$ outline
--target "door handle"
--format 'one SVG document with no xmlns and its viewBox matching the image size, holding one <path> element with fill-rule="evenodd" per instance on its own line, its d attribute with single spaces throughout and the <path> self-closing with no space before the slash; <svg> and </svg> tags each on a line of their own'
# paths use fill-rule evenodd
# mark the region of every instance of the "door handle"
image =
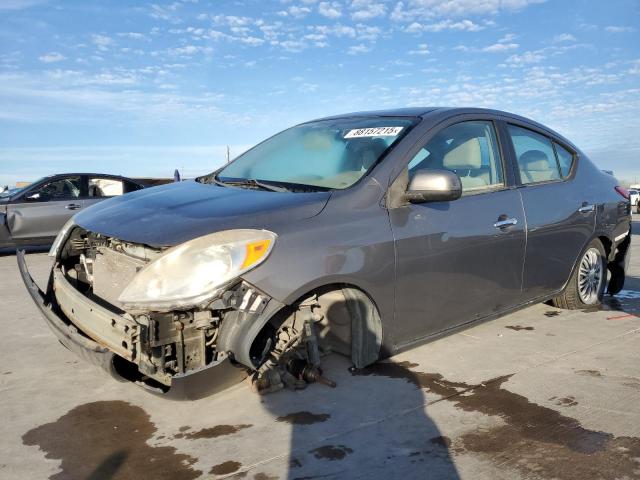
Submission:
<svg viewBox="0 0 640 480">
<path fill-rule="evenodd" d="M 72 203 L 65 206 L 65 208 L 69 210 L 77 210 L 83 207 L 79 204 L 76 204 Z"/>
<path fill-rule="evenodd" d="M 501 229 L 509 226 L 513 226 L 517 224 L 518 222 L 516 218 L 509 218 L 502 220 L 498 220 L 498 221 L 494 223 L 494 227 L 497 228 Z"/>
<path fill-rule="evenodd" d="M 595 205 L 593 204 L 588 204 L 584 203 L 583 206 L 578 209 L 578 212 L 581 213 L 587 213 L 595 211 Z"/>
</svg>

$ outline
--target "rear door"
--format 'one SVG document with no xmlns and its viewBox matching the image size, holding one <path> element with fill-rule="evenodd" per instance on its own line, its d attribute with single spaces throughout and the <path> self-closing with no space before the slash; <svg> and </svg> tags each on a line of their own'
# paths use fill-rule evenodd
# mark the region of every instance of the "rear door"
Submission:
<svg viewBox="0 0 640 480">
<path fill-rule="evenodd" d="M 523 289 L 525 300 L 535 299 L 561 289 L 569 277 L 575 262 L 595 229 L 596 206 L 590 201 L 588 187 L 579 186 L 575 177 L 576 155 L 569 147 L 553 140 L 546 132 L 524 124 L 508 123 L 506 127 L 507 136 L 510 140 L 512 157 L 526 216 L 527 228 L 527 243 L 523 282 Z"/>
<path fill-rule="evenodd" d="M 46 242 L 54 238 L 66 221 L 83 207 L 82 192 L 84 188 L 81 175 L 72 175 L 70 176 L 60 176 L 45 180 L 39 185 L 29 190 L 7 205 L 7 225 L 12 237 L 16 243 L 24 243 L 28 241 L 39 240 Z"/>
<path fill-rule="evenodd" d="M 394 334 L 396 342 L 401 345 L 504 310 L 520 301 L 522 272 L 525 246 L 524 215 L 519 193 L 510 187 L 511 181 L 505 169 L 495 121 L 484 119 L 456 123 L 442 128 L 430 137 L 409 163 L 408 176 L 422 168 L 450 169 L 456 172 L 462 179 L 463 197 L 454 201 L 403 205 L 389 210 L 396 246 L 396 327 Z"/>
</svg>

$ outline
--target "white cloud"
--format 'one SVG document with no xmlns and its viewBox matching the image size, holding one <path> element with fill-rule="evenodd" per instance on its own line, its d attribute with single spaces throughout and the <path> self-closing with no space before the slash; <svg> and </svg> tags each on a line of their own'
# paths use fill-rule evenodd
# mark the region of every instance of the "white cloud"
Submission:
<svg viewBox="0 0 640 480">
<path fill-rule="evenodd" d="M 308 7 L 301 7 L 293 5 L 285 12 L 295 18 L 302 18 L 306 16 L 310 13 L 311 13 L 311 9 Z"/>
<path fill-rule="evenodd" d="M 108 36 L 97 34 L 92 34 L 91 37 L 93 43 L 97 46 L 98 50 L 102 51 L 106 51 L 111 46 L 115 43 L 112 38 Z"/>
<path fill-rule="evenodd" d="M 220 96 L 204 92 L 184 94 L 167 92 L 157 93 L 152 90 L 131 89 L 131 86 L 137 86 L 139 79 L 135 72 L 125 71 L 107 71 L 91 75 L 80 71 L 64 70 L 56 70 L 45 75 L 11 74 L 0 74 L 0 103 L 7 106 L 6 112 L 0 112 L 0 117 L 11 121 L 36 123 L 49 122 L 55 123 L 76 122 L 82 124 L 95 122 L 114 121 L 120 123 L 126 118 L 127 123 L 139 119 L 147 122 L 161 122 L 166 121 L 179 122 L 186 118 L 212 119 L 226 117 L 226 113 L 219 108 Z"/>
<path fill-rule="evenodd" d="M 391 15 L 391 20 L 410 22 L 420 18 L 425 19 L 448 17 L 459 17 L 473 15 L 491 15 L 496 14 L 503 10 L 519 10 L 533 4 L 543 3 L 546 0 L 448 0 L 444 1 L 440 0 L 406 0 L 406 5 L 403 0 L 397 3 Z"/>
<path fill-rule="evenodd" d="M 143 33 L 135 32 L 123 32 L 117 34 L 118 36 L 132 39 L 137 40 L 147 39 L 146 38 L 146 37 Z"/>
<path fill-rule="evenodd" d="M 423 43 L 418 45 L 417 49 L 411 50 L 408 53 L 412 55 L 428 55 L 430 52 L 427 44 Z"/>
<path fill-rule="evenodd" d="M 357 33 L 355 28 L 350 26 L 340 24 L 336 24 L 331 26 L 324 25 L 320 25 L 312 26 L 311 28 L 315 33 L 323 35 L 332 35 L 339 38 L 344 37 L 355 38 Z"/>
<path fill-rule="evenodd" d="M 563 33 L 553 37 L 553 42 L 555 43 L 568 42 L 572 42 L 576 41 L 576 38 L 572 35 L 568 33 Z"/>
<path fill-rule="evenodd" d="M 347 52 L 350 55 L 356 55 L 365 53 L 370 52 L 371 48 L 363 44 L 358 44 L 360 45 L 350 46 Z"/>
<path fill-rule="evenodd" d="M 483 52 L 492 53 L 498 53 L 513 50 L 518 48 L 520 44 L 514 43 L 496 43 L 483 48 L 482 49 Z"/>
<path fill-rule="evenodd" d="M 318 13 L 323 16 L 334 19 L 342 16 L 341 5 L 337 2 L 320 2 L 318 6 Z"/>
<path fill-rule="evenodd" d="M 172 23 L 180 23 L 181 19 L 177 16 L 175 12 L 182 6 L 182 3 L 177 1 L 166 5 L 150 4 L 150 16 L 155 19 L 168 21 Z"/>
<path fill-rule="evenodd" d="M 301 83 L 299 87 L 298 88 L 299 91 L 303 93 L 312 93 L 318 90 L 318 84 L 308 83 Z"/>
<path fill-rule="evenodd" d="M 633 32 L 636 30 L 634 27 L 628 26 L 606 26 L 604 30 L 610 33 L 624 33 Z"/>
<path fill-rule="evenodd" d="M 39 61 L 46 63 L 54 63 L 62 61 L 66 59 L 67 58 L 63 55 L 57 52 L 51 52 L 46 54 L 39 57 Z"/>
<path fill-rule="evenodd" d="M 238 37 L 237 40 L 242 43 L 246 45 L 253 46 L 257 46 L 261 45 L 266 41 L 262 39 L 257 37 L 251 36 L 246 36 L 244 37 Z"/>
<path fill-rule="evenodd" d="M 289 52 L 296 53 L 304 50 L 309 46 L 306 42 L 299 40 L 291 40 L 277 41 L 278 40 L 270 42 L 272 45 L 279 46 L 285 50 Z"/>
<path fill-rule="evenodd" d="M 175 47 L 167 49 L 167 53 L 172 56 L 189 58 L 199 53 L 209 54 L 214 50 L 210 47 L 206 46 L 194 45 L 185 45 L 187 46 Z"/>
<path fill-rule="evenodd" d="M 227 15 L 214 15 L 211 19 L 214 24 L 219 25 L 225 25 L 231 27 L 237 27 L 246 26 L 253 22 L 251 18 L 243 16 Z"/>
<path fill-rule="evenodd" d="M 406 32 L 411 33 L 434 32 L 440 32 L 445 30 L 464 31 L 471 31 L 471 32 L 483 30 L 485 27 L 469 20 L 454 21 L 449 19 L 429 24 L 424 24 L 417 22 L 412 22 L 405 30 Z"/>
<path fill-rule="evenodd" d="M 386 12 L 386 6 L 382 3 L 365 0 L 353 0 L 351 4 L 352 13 L 351 14 L 351 18 L 356 21 L 367 21 L 377 17 L 385 16 Z"/>
<path fill-rule="evenodd" d="M 383 31 L 378 27 L 361 24 L 356 24 L 356 33 L 355 38 L 361 41 L 368 41 L 375 42 L 379 36 Z"/>
<path fill-rule="evenodd" d="M 511 56 L 507 59 L 507 63 L 517 66 L 521 66 L 526 64 L 530 64 L 539 63 L 547 57 L 543 53 L 539 52 L 528 51 L 521 54 L 516 54 Z"/>
<path fill-rule="evenodd" d="M 500 53 L 508 51 L 517 49 L 519 46 L 519 44 L 512 41 L 517 37 L 513 34 L 507 34 L 500 39 L 499 39 L 497 43 L 490 45 L 480 49 L 480 51 L 488 53 Z"/>
</svg>

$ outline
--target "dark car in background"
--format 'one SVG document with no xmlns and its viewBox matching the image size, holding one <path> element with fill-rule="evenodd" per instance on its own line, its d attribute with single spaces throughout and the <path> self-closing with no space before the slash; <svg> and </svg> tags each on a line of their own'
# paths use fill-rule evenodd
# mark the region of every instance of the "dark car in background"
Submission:
<svg viewBox="0 0 640 480">
<path fill-rule="evenodd" d="M 273 136 L 210 175 L 113 198 L 76 215 L 61 232 L 50 252 L 55 258 L 48 288 L 42 292 L 28 274 L 23 253 L 17 258 L 25 284 L 55 334 L 65 346 L 119 378 L 125 378 L 172 397 L 195 398 L 223 388 L 249 371 L 258 391 L 303 387 L 307 382 L 325 381 L 319 359 L 324 351 L 346 354 L 358 369 L 411 346 L 534 303 L 549 301 L 559 307 L 574 309 L 598 306 L 605 291 L 615 295 L 623 286 L 629 258 L 631 216 L 628 195 L 615 178 L 599 170 L 572 142 L 542 125 L 517 115 L 484 109 L 416 108 L 342 115 L 304 123 Z"/>
<path fill-rule="evenodd" d="M 52 242 L 63 225 L 76 213 L 87 207 L 111 197 L 118 196 L 144 188 L 142 184 L 131 179 L 112 175 L 84 173 L 72 173 L 47 176 L 21 189 L 12 189 L 0 196 L 0 248 L 30 245 L 46 245 Z"/>
</svg>

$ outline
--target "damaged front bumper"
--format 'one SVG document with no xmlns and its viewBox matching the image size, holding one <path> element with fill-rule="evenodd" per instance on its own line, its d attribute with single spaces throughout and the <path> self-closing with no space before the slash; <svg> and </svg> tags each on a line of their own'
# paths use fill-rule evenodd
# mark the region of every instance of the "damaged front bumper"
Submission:
<svg viewBox="0 0 640 480">
<path fill-rule="evenodd" d="M 126 372 L 133 369 L 137 372 L 142 356 L 136 354 L 135 346 L 148 341 L 144 327 L 129 316 L 117 314 L 81 294 L 54 266 L 45 293 L 35 283 L 27 269 L 24 252 L 20 250 L 17 254 L 18 265 L 23 280 L 32 298 L 42 313 L 49 327 L 63 345 L 83 359 L 103 369 L 120 381 L 133 380 Z M 242 381 L 248 375 L 248 369 L 241 365 L 233 363 L 228 355 L 221 359 L 198 369 L 172 375 L 166 385 L 153 386 L 141 380 L 134 380 L 137 384 L 165 397 L 179 400 L 200 398 L 214 394 Z"/>
</svg>

